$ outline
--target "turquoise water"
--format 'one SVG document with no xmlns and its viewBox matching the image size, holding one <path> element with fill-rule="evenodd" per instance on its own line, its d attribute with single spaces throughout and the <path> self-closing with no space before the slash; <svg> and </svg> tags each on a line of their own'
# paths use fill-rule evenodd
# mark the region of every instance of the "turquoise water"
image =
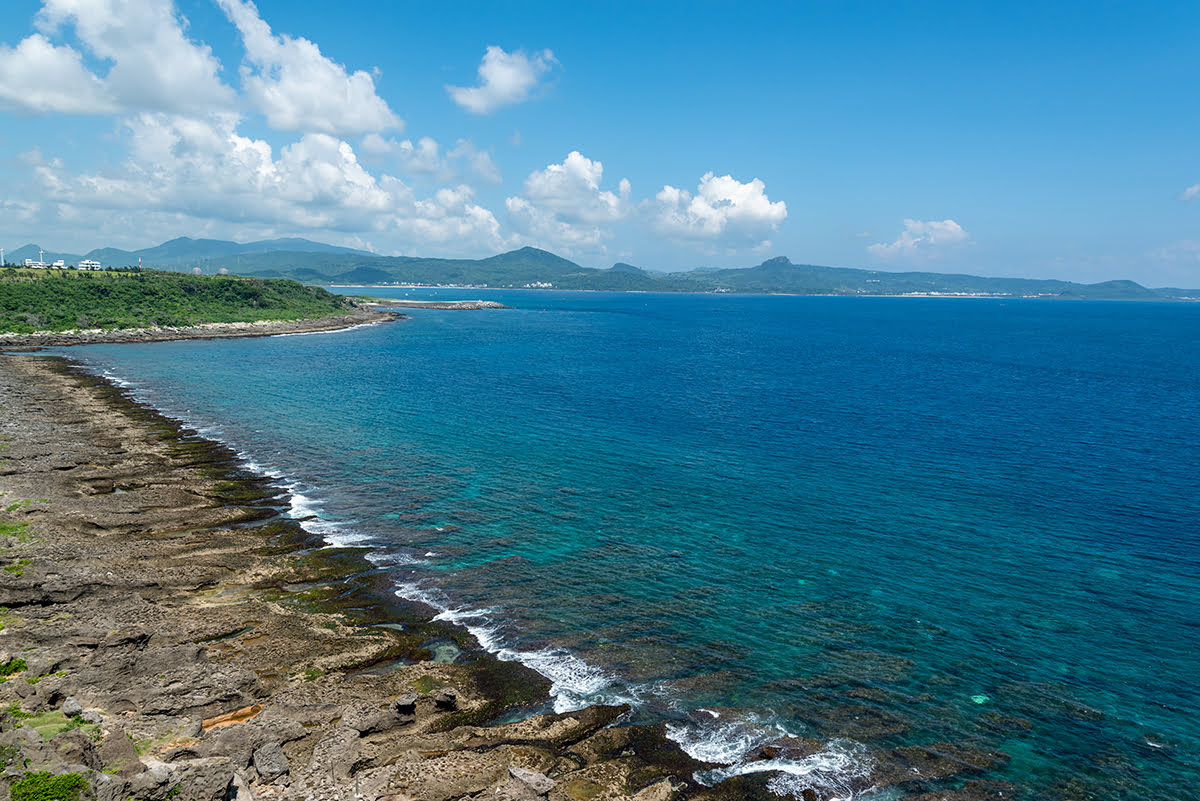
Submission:
<svg viewBox="0 0 1200 801">
<path fill-rule="evenodd" d="M 791 733 L 825 743 L 820 755 L 778 763 L 841 796 L 870 797 L 869 767 L 881 748 L 943 742 L 1004 752 L 1010 760 L 984 776 L 1018 783 L 1027 798 L 1196 799 L 1200 569 L 1200 305 L 1129 303 L 469 291 L 440 296 L 501 299 L 516 309 L 484 312 L 412 311 L 410 321 L 321 335 L 76 348 L 69 353 L 130 384 L 140 397 L 226 441 L 291 489 L 294 513 L 335 542 L 370 542 L 404 596 L 424 600 L 507 658 L 520 658 L 553 678 L 559 710 L 598 700 L 633 702 L 641 720 L 668 719 L 674 736 L 695 754 L 735 764 L 748 747 Z M 800 787 L 779 773 L 775 788 Z"/>
</svg>

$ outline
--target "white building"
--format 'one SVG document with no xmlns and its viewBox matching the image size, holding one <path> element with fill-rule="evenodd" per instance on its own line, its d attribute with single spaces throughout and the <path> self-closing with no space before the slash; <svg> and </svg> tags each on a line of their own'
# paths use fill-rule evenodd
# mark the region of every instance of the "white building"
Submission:
<svg viewBox="0 0 1200 801">
<path fill-rule="evenodd" d="M 93 260 L 81 260 L 78 265 L 79 269 L 93 270 L 97 270 L 101 269 L 101 263 Z"/>
</svg>

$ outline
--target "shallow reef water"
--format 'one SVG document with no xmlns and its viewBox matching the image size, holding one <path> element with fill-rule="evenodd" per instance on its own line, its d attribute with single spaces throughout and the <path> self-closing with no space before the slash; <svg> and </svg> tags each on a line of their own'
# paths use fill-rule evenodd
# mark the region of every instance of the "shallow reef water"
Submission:
<svg viewBox="0 0 1200 801">
<path fill-rule="evenodd" d="M 474 312 L 419 310 L 402 322 L 318 336 L 85 347 L 70 351 L 164 411 L 230 444 L 290 491 L 294 515 L 335 543 L 370 544 L 404 596 L 426 602 L 506 658 L 522 659 L 554 680 L 558 709 L 594 701 L 631 702 L 638 720 L 664 720 L 689 751 L 731 763 L 708 779 L 767 770 L 781 793 L 818 785 L 828 797 L 902 798 L 936 790 L 981 799 L 1011 786 L 1020 798 L 1194 798 L 1198 762 L 1195 600 L 1200 590 L 1200 304 L 573 293 L 469 290 L 515 308 Z"/>
</svg>

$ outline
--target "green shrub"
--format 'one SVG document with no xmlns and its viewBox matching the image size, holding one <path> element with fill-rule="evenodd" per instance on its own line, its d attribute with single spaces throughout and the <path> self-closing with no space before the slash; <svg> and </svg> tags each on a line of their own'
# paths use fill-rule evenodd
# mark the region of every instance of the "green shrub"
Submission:
<svg viewBox="0 0 1200 801">
<path fill-rule="evenodd" d="M 7 663 L 0 665 L 0 676 L 7 677 L 27 669 L 27 663 L 23 658 L 18 657 L 10 659 Z"/>
<path fill-rule="evenodd" d="M 78 801 L 82 793 L 89 785 L 82 774 L 74 773 L 55 775 L 42 771 L 28 773 L 12 785 L 10 792 L 11 801 Z"/>
</svg>

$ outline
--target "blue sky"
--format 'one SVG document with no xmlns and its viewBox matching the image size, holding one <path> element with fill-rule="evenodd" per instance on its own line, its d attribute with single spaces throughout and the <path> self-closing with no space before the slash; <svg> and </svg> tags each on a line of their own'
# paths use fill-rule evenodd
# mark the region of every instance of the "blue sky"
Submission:
<svg viewBox="0 0 1200 801">
<path fill-rule="evenodd" d="M 592 267 L 625 261 L 656 270 L 752 265 L 777 254 L 810 264 L 1094 280 L 1129 278 L 1151 285 L 1200 286 L 1200 123 L 1195 96 L 1200 7 L 1197 3 L 592 3 L 432 4 L 215 0 L 4 0 L 0 15 L 0 247 L 31 243 L 78 253 L 100 246 L 143 247 L 177 236 L 253 239 L 298 235 L 393 254 L 477 257 L 525 245 L 544 247 Z"/>
</svg>

